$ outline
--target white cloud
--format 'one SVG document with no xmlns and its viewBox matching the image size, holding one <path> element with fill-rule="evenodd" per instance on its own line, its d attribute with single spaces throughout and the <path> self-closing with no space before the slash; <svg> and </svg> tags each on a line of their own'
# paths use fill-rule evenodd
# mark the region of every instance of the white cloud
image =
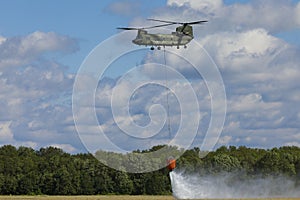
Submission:
<svg viewBox="0 0 300 200">
<path fill-rule="evenodd" d="M 221 0 L 200 0 L 202 1 L 196 0 L 168 0 L 167 3 L 167 5 L 172 6 L 187 6 L 193 9 L 204 11 L 204 12 L 209 13 L 215 12 L 223 6 L 223 1 Z"/>
<path fill-rule="evenodd" d="M 68 37 L 59 35 L 53 32 L 48 32 L 48 33 L 37 31 L 21 39 L 19 44 L 19 48 L 17 48 L 20 54 L 29 55 L 27 54 L 31 53 L 35 54 L 47 51 L 72 51 L 74 50 L 72 45 L 74 45 L 74 41 L 73 41 L 69 38 Z"/>
<path fill-rule="evenodd" d="M 295 18 L 298 25 L 300 26 L 300 3 L 299 1 L 295 9 Z"/>
<path fill-rule="evenodd" d="M 157 85 L 159 83 L 164 85 L 166 80 L 161 80 L 161 69 L 154 73 L 156 77 L 147 77 L 149 71 L 141 69 L 135 70 L 135 73 L 130 74 L 119 79 L 117 83 L 111 83 L 111 80 L 103 81 L 99 86 L 96 93 L 96 110 L 99 123 L 106 137 L 119 146 L 127 150 L 151 148 L 151 145 L 158 144 L 167 144 L 170 140 L 166 120 L 166 112 L 167 107 L 166 102 L 166 90 L 164 87 Z M 206 111 L 209 110 L 210 99 L 204 82 L 201 80 L 194 81 L 191 86 L 182 81 L 170 79 L 168 85 L 172 86 L 172 90 L 169 94 L 170 116 L 170 123 L 173 138 L 177 131 L 182 118 L 189 119 L 185 121 L 184 134 L 178 137 L 175 143 L 185 145 L 188 141 L 188 136 L 194 133 L 193 127 L 199 122 L 197 115 L 198 109 L 193 106 L 194 102 L 189 93 L 189 87 L 194 87 L 201 103 L 201 117 L 207 116 Z M 108 146 L 104 140 L 96 140 L 99 135 L 99 131 L 91 121 L 93 121 L 88 113 L 93 112 L 92 108 L 86 107 L 82 107 L 80 118 L 80 124 L 84 139 L 89 140 L 84 142 L 93 148 L 99 147 L 103 148 Z M 114 109 L 119 109 L 113 117 L 111 103 Z M 144 83 L 148 83 L 145 85 L 136 84 L 142 79 Z M 114 91 L 114 97 L 116 101 L 112 101 L 112 95 Z M 186 113 L 181 113 L 182 106 Z M 178 99 L 178 95 L 181 99 L 179 104 Z M 150 128 L 151 117 L 153 120 Z M 150 67 L 146 64 L 145 68 Z"/>
<path fill-rule="evenodd" d="M 281 103 L 277 102 L 273 102 L 267 103 L 263 101 L 261 94 L 254 93 L 252 94 L 243 95 L 231 96 L 230 102 L 229 100 L 228 105 L 229 103 L 228 107 L 230 112 L 247 112 L 251 111 L 252 112 L 255 110 L 260 111 L 273 109 L 274 110 L 278 109 L 281 105 Z"/>
<path fill-rule="evenodd" d="M 291 29 L 299 24 L 299 16 L 298 18 L 299 9 L 297 5 L 289 1 L 275 0 L 262 0 L 250 1 L 246 3 L 237 3 L 229 5 L 223 4 L 223 0 L 216 0 L 212 1 L 204 0 L 170 0 L 166 3 L 171 9 L 175 9 L 173 14 L 169 16 L 167 12 L 162 14 L 157 18 L 168 19 L 185 21 L 187 20 L 203 18 L 209 20 L 209 22 L 206 26 L 206 32 L 212 33 L 213 32 L 223 30 L 250 30 L 254 28 L 263 28 L 271 32 L 280 32 Z M 182 8 L 180 10 L 174 8 Z M 170 14 L 173 11 L 169 11 Z"/>
<path fill-rule="evenodd" d="M 222 17 L 228 17 L 231 22 L 237 24 L 242 27 L 247 28 L 261 27 L 273 32 L 276 31 L 281 31 L 285 29 L 290 29 L 295 25 L 295 21 L 296 17 L 293 14 L 295 9 L 294 5 L 287 1 L 275 0 L 270 0 L 266 1 L 252 1 L 246 4 L 236 4 L 232 6 L 225 7 Z"/>
<path fill-rule="evenodd" d="M 3 122 L 5 121 L 0 121 L 0 145 L 8 144 L 8 143 L 12 145 L 19 146 L 27 146 L 33 148 L 39 147 L 37 143 L 30 140 L 30 139 L 26 141 L 20 141 L 14 138 L 15 137 L 12 128 L 11 130 L 12 122 L 13 121 Z"/>
<path fill-rule="evenodd" d="M 139 1 L 135 1 L 123 0 L 124 1 L 119 1 L 111 3 L 106 9 L 107 10 L 114 13 L 115 14 L 126 16 L 130 16 L 138 14 L 137 13 L 140 9 L 140 3 Z"/>
<path fill-rule="evenodd" d="M 7 38 L 0 36 L 0 37 L 0 45 L 7 40 L 5 39 Z"/>
<path fill-rule="evenodd" d="M 44 32 L 36 31 L 26 36 L 20 37 L 16 37 L 1 39 L 0 48 L 0 68 L 17 66 L 16 67 L 28 64 L 39 57 L 44 55 L 44 53 L 55 52 L 69 53 L 78 50 L 77 42 L 73 39 L 66 36 L 55 34 L 57 33 L 51 32 L 46 33 Z"/>
<path fill-rule="evenodd" d="M 17 146 L 24 145 L 36 148 L 45 146 L 50 143 L 55 143 L 60 142 L 65 143 L 69 142 L 78 147 L 80 143 L 72 131 L 67 131 L 66 127 L 73 123 L 64 120 L 72 116 L 70 100 L 70 96 L 72 91 L 73 77 L 65 73 L 66 67 L 52 60 L 48 60 L 46 54 L 53 53 L 70 53 L 77 49 L 77 45 L 76 41 L 66 36 L 62 36 L 52 32 L 46 33 L 37 31 L 26 36 L 1 39 L 0 48 L 0 68 L 2 72 L 0 76 L 1 87 L 0 88 L 1 105 L 0 116 L 2 143 L 9 143 Z"/>
<path fill-rule="evenodd" d="M 0 123 L 0 141 L 5 142 L 10 142 L 14 141 L 13 136 L 13 134 L 10 128 L 10 126 L 12 122 L 10 121 L 8 122 L 4 122 Z"/>
<path fill-rule="evenodd" d="M 228 145 L 232 139 L 232 136 L 223 136 L 218 139 L 218 144 L 221 145 Z"/>
<path fill-rule="evenodd" d="M 219 1 L 212 2 L 187 0 L 168 0 L 168 9 L 151 17 L 159 19 L 183 21 L 191 21 L 197 19 L 209 19 L 208 23 L 203 26 L 194 26 L 194 34 L 196 38 L 204 47 L 212 57 L 221 71 L 227 92 L 227 121 L 219 144 L 228 142 L 234 145 L 248 145 L 254 147 L 268 147 L 285 145 L 294 140 L 299 144 L 299 138 L 292 137 L 299 128 L 299 99 L 300 93 L 298 81 L 296 77 L 300 77 L 299 58 L 299 50 L 273 34 L 299 28 L 299 13 L 300 3 L 296 4 L 286 1 L 251 1 L 247 3 L 226 5 Z M 175 56 L 169 56 L 168 64 L 176 69 L 181 73 L 186 74 L 189 69 L 188 65 Z M 188 45 L 188 50 L 181 49 L 177 51 L 180 55 L 193 54 L 194 62 L 202 66 L 207 66 L 205 60 L 201 59 L 201 52 L 194 51 L 192 46 Z M 159 59 L 148 57 L 149 62 L 161 62 L 160 52 L 155 52 L 153 56 Z M 160 72 L 152 69 L 152 78 Z"/>
<path fill-rule="evenodd" d="M 234 71 L 238 71 L 243 70 L 249 72 L 259 72 L 263 68 L 268 67 L 268 63 L 272 61 L 280 52 L 284 50 L 287 44 L 279 39 L 272 36 L 268 34 L 266 30 L 262 29 L 256 29 L 243 32 L 224 32 L 218 33 L 205 37 L 200 41 L 217 62 L 222 68 L 228 68 Z"/>
<path fill-rule="evenodd" d="M 283 145 L 287 146 L 295 146 L 300 147 L 300 142 L 288 142 Z"/>
<path fill-rule="evenodd" d="M 52 145 L 48 145 L 50 146 L 62 149 L 67 152 L 72 153 L 76 153 L 77 149 L 72 146 L 73 145 L 67 144 L 50 144 Z"/>
<path fill-rule="evenodd" d="M 255 147 L 268 147 L 300 143 L 299 132 L 300 124 L 299 103 L 300 93 L 298 85 L 300 75 L 299 60 L 299 50 L 271 34 L 275 32 L 293 29 L 300 24 L 300 2 L 296 6 L 288 1 L 255 1 L 243 4 L 224 5 L 222 1 L 174 0 L 169 0 L 162 13 L 157 13 L 153 18 L 169 20 L 192 21 L 200 19 L 210 19 L 206 26 L 194 27 L 196 38 L 205 48 L 219 67 L 224 80 L 227 91 L 228 110 L 226 123 L 218 145 L 247 145 Z M 82 147 L 75 133 L 72 114 L 70 98 L 74 76 L 67 73 L 62 65 L 46 59 L 49 53 L 69 53 L 75 51 L 78 47 L 74 39 L 54 33 L 46 33 L 37 31 L 26 36 L 10 38 L 0 37 L 0 107 L 0 140 L 18 145 L 27 145 L 37 148 L 43 146 L 54 145 L 70 152 L 75 152 Z M 132 93 L 131 78 L 116 85 L 116 80 L 105 80 L 96 91 L 95 98 L 96 106 L 95 110 L 100 124 L 109 139 L 128 150 L 150 147 L 155 144 L 164 144 L 170 141 L 166 125 L 162 128 L 159 134 L 150 139 L 141 141 L 123 134 L 116 125 L 110 109 L 113 90 L 118 87 L 118 99 L 116 106 L 122 106 L 122 98 L 132 94 L 129 104 L 129 113 L 136 124 L 144 126 L 150 122 L 149 112 L 153 114 L 154 122 L 158 124 L 164 120 L 162 113 L 155 110 L 149 111 L 152 106 L 156 104 L 166 105 L 166 90 L 162 87 L 154 86 L 144 87 Z M 167 63 L 190 80 L 198 98 L 201 114 L 199 136 L 196 140 L 196 145 L 201 144 L 204 132 L 208 129 L 211 115 L 211 97 L 205 83 L 192 67 L 177 56 L 167 54 Z M 83 124 L 79 124 L 94 146 L 99 145 L 99 141 L 95 141 L 100 126 L 93 124 L 89 124 L 93 108 L 86 107 L 84 94 L 82 94 L 83 102 L 81 116 Z M 187 49 L 177 50 L 178 54 L 184 57 L 188 54 L 192 55 L 193 62 L 205 69 L 211 66 L 205 56 L 204 52 L 195 51 L 194 46 L 189 45 Z M 176 80 L 174 76 L 169 76 L 169 84 L 175 87 L 174 91 L 184 97 L 180 103 L 184 104 L 189 111 L 193 109 L 187 90 L 187 86 L 182 82 Z M 141 77 L 133 77 L 133 81 L 145 77 L 149 80 L 163 81 L 165 77 L 161 69 L 154 66 L 147 66 L 137 72 Z M 181 118 L 179 103 L 171 93 L 169 97 L 172 134 L 177 131 Z M 126 2 L 120 2 L 114 5 L 114 11 L 124 15 L 129 14 L 133 7 L 126 7 Z M 163 63 L 162 56 L 162 51 L 156 51 L 144 59 L 145 63 L 154 62 Z M 130 125 L 130 118 L 121 116 L 117 120 L 125 126 Z M 188 125 L 193 126 L 198 120 L 193 117 L 195 112 L 191 111 L 189 115 L 190 119 Z M 152 135 L 154 130 L 144 129 L 140 134 L 146 137 Z M 85 77 L 84 81 L 87 85 L 90 77 Z M 190 134 L 191 130 L 185 129 L 186 133 Z M 176 139 L 185 140 L 184 136 Z"/>
</svg>

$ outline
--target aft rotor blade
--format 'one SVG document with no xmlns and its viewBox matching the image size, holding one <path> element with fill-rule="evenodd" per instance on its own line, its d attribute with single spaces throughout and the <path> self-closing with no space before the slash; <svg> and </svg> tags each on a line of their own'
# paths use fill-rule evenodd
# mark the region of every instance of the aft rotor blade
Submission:
<svg viewBox="0 0 300 200">
<path fill-rule="evenodd" d="M 197 24 L 199 24 L 204 23 L 209 21 L 206 20 L 201 20 L 203 21 L 198 21 L 185 23 L 184 24 L 192 25 Z"/>
<path fill-rule="evenodd" d="M 149 19 L 147 20 L 154 21 L 168 23 L 172 24 L 176 24 L 189 25 L 199 24 L 204 23 L 209 21 L 206 20 L 197 21 L 191 22 L 177 22 L 171 21 L 161 20 L 153 19 Z"/>
<path fill-rule="evenodd" d="M 163 20 L 151 19 L 146 19 L 150 21 L 155 21 L 160 22 L 174 24 L 182 24 L 179 22 L 167 21 Z"/>
</svg>

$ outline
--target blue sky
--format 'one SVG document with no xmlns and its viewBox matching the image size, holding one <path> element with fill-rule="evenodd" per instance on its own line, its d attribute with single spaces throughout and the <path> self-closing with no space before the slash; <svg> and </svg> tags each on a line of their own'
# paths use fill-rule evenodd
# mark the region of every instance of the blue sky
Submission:
<svg viewBox="0 0 300 200">
<path fill-rule="evenodd" d="M 165 1 L 155 1 L 153 2 L 149 0 L 143 1 L 126 1 L 132 3 L 137 4 L 137 8 L 140 10 L 139 13 L 131 15 L 131 14 L 125 16 L 113 13 L 110 9 L 110 5 L 117 1 L 104 0 L 100 1 L 92 0 L 88 2 L 81 0 L 75 2 L 67 1 L 60 1 L 56 0 L 52 1 L 46 1 L 42 2 L 37 0 L 33 0 L 30 4 L 28 2 L 17 0 L 10 1 L 4 1 L 2 6 L 0 15 L 2 19 L 0 22 L 1 24 L 0 34 L 8 37 L 11 36 L 19 36 L 29 34 L 35 31 L 52 32 L 52 31 L 60 34 L 67 35 L 78 40 L 80 47 L 80 52 L 77 52 L 73 55 L 68 55 L 65 57 L 59 57 L 68 64 L 79 66 L 84 58 L 97 44 L 113 35 L 117 33 L 116 27 L 127 24 L 131 19 L 139 14 L 139 17 L 147 17 L 147 14 L 150 14 L 152 9 L 164 5 Z"/>
<path fill-rule="evenodd" d="M 190 21 L 207 18 L 210 22 L 204 26 L 196 26 L 194 30 L 195 40 L 201 44 L 216 64 L 222 76 L 227 98 L 226 102 L 227 108 L 225 123 L 216 147 L 223 145 L 244 145 L 252 147 L 270 148 L 275 146 L 290 145 L 300 146 L 300 105 L 300 90 L 298 78 L 300 74 L 299 58 L 300 48 L 300 4 L 298 0 L 257 0 L 253 1 L 239 0 L 168 0 L 160 1 L 140 0 L 66 1 L 39 1 L 3 0 L 0 9 L 0 80 L 2 86 L 0 90 L 0 144 L 22 145 L 37 148 L 51 145 L 60 147 L 69 152 L 85 152 L 86 150 L 79 138 L 74 125 L 71 101 L 74 81 L 80 66 L 85 58 L 98 44 L 121 32 L 115 28 L 121 26 L 144 26 L 147 18 L 183 21 Z M 148 148 L 147 144 L 161 144 L 169 141 L 163 133 L 166 127 L 161 130 L 162 134 L 152 139 L 152 143 L 146 140 L 139 142 L 119 134 L 107 101 L 107 94 L 111 94 L 116 86 L 123 88 L 124 95 L 128 94 L 125 86 L 132 80 L 119 81 L 115 78 L 124 74 L 126 70 L 131 69 L 140 64 L 145 64 L 153 62 L 162 63 L 162 53 L 157 51 L 151 53 L 145 49 L 124 56 L 112 64 L 110 71 L 113 79 L 105 79 L 100 85 L 96 92 L 97 109 L 96 113 L 109 138 L 126 150 L 141 148 Z M 209 91 L 202 78 L 193 76 L 193 71 L 188 64 L 169 54 L 168 59 L 173 68 L 188 78 L 191 82 L 203 109 L 198 134 L 193 145 L 200 146 L 212 112 Z M 165 99 L 164 90 L 151 86 L 136 92 L 130 109 L 136 122 L 144 125 L 149 121 L 148 110 L 153 103 L 163 103 Z M 150 76 L 153 80 L 161 79 L 161 71 L 154 68 L 142 67 L 136 76 Z M 193 51 L 192 44 L 188 53 L 178 49 L 178 54 L 185 56 L 189 55 L 199 59 L 194 61 L 200 66 L 207 64 L 199 56 L 199 52 Z M 177 109 L 172 109 L 173 118 L 172 125 L 175 134 L 180 114 Z M 180 94 L 184 92 L 184 86 L 171 77 L 169 82 L 178 86 L 177 90 Z M 171 95 L 171 106 L 178 107 L 178 102 Z M 94 129 L 86 122 L 85 126 L 94 133 Z M 113 52 L 119 46 L 112 46 L 109 50 Z M 124 40 L 129 41 L 134 38 L 125 37 Z M 144 134 L 147 135 L 151 130 L 146 130 Z M 99 61 L 107 59 L 100 56 Z M 171 31 L 176 27 L 167 27 Z M 103 149 L 105 145 L 100 143 Z"/>
</svg>

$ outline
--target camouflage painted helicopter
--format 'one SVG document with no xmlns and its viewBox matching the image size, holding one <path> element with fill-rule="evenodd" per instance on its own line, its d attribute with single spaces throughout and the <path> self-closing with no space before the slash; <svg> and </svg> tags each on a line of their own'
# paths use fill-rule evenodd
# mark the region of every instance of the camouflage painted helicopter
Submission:
<svg viewBox="0 0 300 200">
<path fill-rule="evenodd" d="M 193 33 L 193 27 L 190 25 L 201 24 L 207 22 L 206 20 L 201 21 L 187 22 L 177 22 L 161 20 L 153 19 L 147 19 L 151 21 L 162 22 L 166 24 L 164 24 L 148 27 L 137 28 L 129 27 L 120 27 L 116 29 L 127 30 L 137 30 L 138 32 L 136 38 L 131 41 L 135 44 L 140 45 L 151 46 L 150 50 L 154 50 L 154 46 L 157 46 L 157 49 L 160 50 L 162 45 L 163 47 L 168 46 L 177 46 L 177 49 L 179 49 L 179 46 L 184 46 L 185 49 L 187 44 L 194 38 Z M 174 25 L 175 25 L 175 24 L 179 24 L 182 26 L 177 27 L 175 32 L 173 32 L 170 34 L 149 34 L 145 29 L 149 29 L 167 26 Z"/>
</svg>

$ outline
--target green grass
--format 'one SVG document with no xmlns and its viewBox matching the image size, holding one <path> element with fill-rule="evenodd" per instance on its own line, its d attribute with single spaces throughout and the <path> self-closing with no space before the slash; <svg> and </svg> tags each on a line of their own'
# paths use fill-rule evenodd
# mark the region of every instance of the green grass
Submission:
<svg viewBox="0 0 300 200">
<path fill-rule="evenodd" d="M 107 195 L 83 196 L 52 196 L 43 195 L 39 196 L 0 196 L 0 200 L 47 200 L 173 200 L 175 199 L 171 196 L 138 196 L 118 195 Z"/>
<path fill-rule="evenodd" d="M 138 196 L 118 195 L 109 195 L 89 196 L 51 196 L 43 195 L 41 196 L 0 196 L 0 200 L 174 200 L 174 197 L 170 196 Z M 244 200 L 300 200 L 300 196 L 299 198 L 278 198 L 258 199 L 241 199 Z"/>
</svg>

